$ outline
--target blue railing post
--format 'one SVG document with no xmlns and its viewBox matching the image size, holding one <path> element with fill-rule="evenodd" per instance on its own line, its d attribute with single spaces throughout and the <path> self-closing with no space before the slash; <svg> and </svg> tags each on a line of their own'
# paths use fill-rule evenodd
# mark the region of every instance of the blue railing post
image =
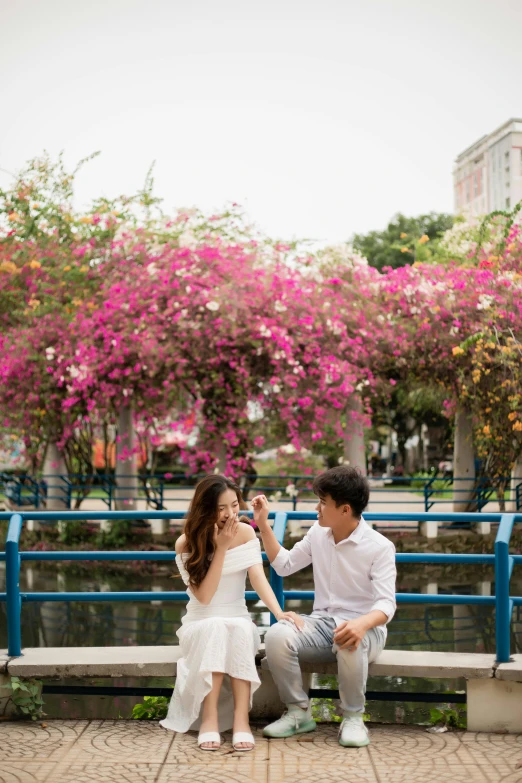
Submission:
<svg viewBox="0 0 522 783">
<path fill-rule="evenodd" d="M 510 597 L 510 578 L 514 560 L 509 556 L 509 542 L 514 522 L 514 514 L 504 514 L 501 518 L 495 543 L 495 583 L 496 605 L 496 657 L 497 663 L 505 663 L 510 661 L 510 628 L 513 603 Z"/>
<path fill-rule="evenodd" d="M 21 602 L 19 581 L 20 577 L 20 565 L 19 542 L 23 522 L 20 514 L 14 514 L 10 519 L 5 547 L 6 559 L 6 594 L 8 638 L 8 655 L 15 657 L 21 656 Z"/>
</svg>

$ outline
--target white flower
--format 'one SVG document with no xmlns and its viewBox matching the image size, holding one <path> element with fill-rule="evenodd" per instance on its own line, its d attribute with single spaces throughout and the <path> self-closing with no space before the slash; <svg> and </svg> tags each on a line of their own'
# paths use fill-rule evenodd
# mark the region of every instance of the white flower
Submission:
<svg viewBox="0 0 522 783">
<path fill-rule="evenodd" d="M 197 245 L 197 239 L 193 232 L 189 229 L 185 229 L 179 237 L 178 242 L 180 247 L 186 247 L 190 249 L 194 249 Z"/>
<path fill-rule="evenodd" d="M 298 491 L 295 486 L 294 484 L 290 484 L 286 487 L 285 491 L 288 496 L 293 498 L 297 496 L 298 495 Z"/>
<path fill-rule="evenodd" d="M 295 454 L 296 450 L 295 446 L 292 444 L 287 444 L 282 446 L 281 446 L 279 450 L 284 454 L 290 455 Z"/>
<path fill-rule="evenodd" d="M 47 361 L 53 361 L 55 357 L 56 349 L 51 346 L 45 349 L 46 357 Z"/>
<path fill-rule="evenodd" d="M 287 308 L 285 305 L 280 302 L 276 302 L 275 305 L 275 310 L 280 313 L 286 312 Z"/>
<path fill-rule="evenodd" d="M 477 305 L 477 310 L 485 310 L 490 308 L 494 300 L 494 296 L 483 294 L 479 295 L 479 301 Z"/>
<path fill-rule="evenodd" d="M 261 324 L 259 331 L 261 335 L 262 336 L 266 337 L 270 337 L 272 334 L 271 329 L 267 328 L 265 324 Z"/>
<path fill-rule="evenodd" d="M 214 301 L 210 301 L 205 304 L 207 309 L 213 312 L 218 311 L 220 306 L 218 302 Z"/>
<path fill-rule="evenodd" d="M 274 384 L 272 388 L 274 392 L 274 393 L 278 394 L 281 390 L 281 388 L 278 384 Z"/>
<path fill-rule="evenodd" d="M 158 269 L 155 263 L 153 262 L 146 267 L 147 273 L 151 276 L 155 276 L 157 273 Z"/>
</svg>

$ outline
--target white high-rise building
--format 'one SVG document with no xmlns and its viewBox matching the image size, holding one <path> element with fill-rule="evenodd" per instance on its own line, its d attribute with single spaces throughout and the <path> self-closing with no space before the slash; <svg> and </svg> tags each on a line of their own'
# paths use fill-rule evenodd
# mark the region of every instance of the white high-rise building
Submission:
<svg viewBox="0 0 522 783">
<path fill-rule="evenodd" d="M 522 119 L 511 119 L 491 134 L 481 138 L 457 157 L 453 173 L 454 181 L 454 212 L 470 217 L 479 216 L 495 210 L 511 210 L 522 198 Z"/>
</svg>

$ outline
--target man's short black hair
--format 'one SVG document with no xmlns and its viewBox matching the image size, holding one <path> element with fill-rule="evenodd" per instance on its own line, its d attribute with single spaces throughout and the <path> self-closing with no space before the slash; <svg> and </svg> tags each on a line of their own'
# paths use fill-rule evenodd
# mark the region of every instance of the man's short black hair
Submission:
<svg viewBox="0 0 522 783">
<path fill-rule="evenodd" d="M 324 499 L 328 494 L 338 507 L 344 504 L 349 504 L 355 517 L 360 517 L 362 513 L 368 504 L 370 489 L 368 481 L 358 468 L 343 465 L 330 469 L 316 477 L 313 483 L 313 491 L 319 498 Z"/>
</svg>

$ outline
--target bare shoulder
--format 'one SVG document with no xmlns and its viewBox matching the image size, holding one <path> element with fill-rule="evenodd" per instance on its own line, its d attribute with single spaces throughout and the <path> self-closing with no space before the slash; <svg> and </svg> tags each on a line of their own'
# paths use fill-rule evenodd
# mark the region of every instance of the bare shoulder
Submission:
<svg viewBox="0 0 522 783">
<path fill-rule="evenodd" d="M 185 551 L 186 543 L 186 538 L 185 534 L 183 534 L 177 538 L 175 545 L 175 550 L 177 554 L 181 554 Z"/>
<path fill-rule="evenodd" d="M 238 531 L 237 536 L 240 543 L 247 543 L 248 541 L 256 539 L 256 535 L 254 530 L 250 524 L 242 522 L 240 522 Z"/>
</svg>

